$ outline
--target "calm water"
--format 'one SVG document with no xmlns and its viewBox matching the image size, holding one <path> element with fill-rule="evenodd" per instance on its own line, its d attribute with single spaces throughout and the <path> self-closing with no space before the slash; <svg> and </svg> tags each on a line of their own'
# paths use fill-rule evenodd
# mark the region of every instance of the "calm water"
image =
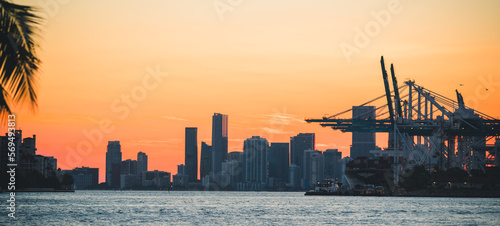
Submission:
<svg viewBox="0 0 500 226">
<path fill-rule="evenodd" d="M 0 218 L 0 225 L 15 223 L 21 225 L 45 224 L 64 225 L 70 223 L 80 225 L 134 224 L 175 224 L 199 224 L 203 225 L 226 224 L 236 225 L 305 224 L 433 224 L 500 225 L 500 199 L 466 198 L 424 198 L 390 197 L 315 197 L 305 196 L 300 192 L 281 193 L 275 192 L 197 192 L 125 191 L 78 191 L 74 193 L 16 193 L 17 207 L 16 212 L 17 220 L 13 221 L 7 217 L 6 204 L 3 205 Z M 7 200 L 8 194 L 2 193 L 0 199 Z"/>
</svg>

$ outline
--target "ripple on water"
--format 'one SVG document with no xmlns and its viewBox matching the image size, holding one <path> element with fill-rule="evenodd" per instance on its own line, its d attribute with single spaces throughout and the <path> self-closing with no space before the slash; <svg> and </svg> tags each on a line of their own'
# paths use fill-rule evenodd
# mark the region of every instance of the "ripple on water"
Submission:
<svg viewBox="0 0 500 226">
<path fill-rule="evenodd" d="M 111 191 L 78 191 L 72 194 L 48 193 L 27 193 L 19 196 L 20 203 L 17 214 L 18 221 L 28 225 L 37 224 L 47 224 L 64 225 L 69 223 L 82 224 L 151 224 L 200 224 L 204 225 L 223 224 L 246 224 L 250 225 L 271 224 L 283 225 L 288 224 L 463 224 L 500 225 L 500 199 L 492 199 L 456 198 L 452 199 L 432 198 L 386 197 L 320 197 L 312 198 L 304 197 L 303 193 L 293 192 L 174 192 L 169 193 L 158 191 L 137 192 L 131 191 L 115 192 Z M 10 224 L 9 218 L 0 218 L 0 225 Z M 0 198 L 6 199 L 6 194 L 0 194 Z"/>
</svg>

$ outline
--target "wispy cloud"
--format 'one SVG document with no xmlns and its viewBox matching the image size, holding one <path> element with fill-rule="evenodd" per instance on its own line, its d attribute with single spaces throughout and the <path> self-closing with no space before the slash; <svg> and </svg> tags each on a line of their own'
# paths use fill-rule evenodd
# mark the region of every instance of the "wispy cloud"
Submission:
<svg viewBox="0 0 500 226">
<path fill-rule="evenodd" d="M 286 134 L 291 132 L 287 132 L 279 129 L 275 129 L 267 127 L 264 127 L 260 129 L 263 129 L 261 130 L 268 132 L 266 133 L 277 134 Z"/>
<path fill-rule="evenodd" d="M 168 120 L 183 121 L 187 121 L 189 120 L 173 116 L 162 116 L 162 118 Z"/>
<path fill-rule="evenodd" d="M 246 139 L 228 139 L 228 141 L 233 142 L 242 142 Z"/>
<path fill-rule="evenodd" d="M 319 143 L 314 146 L 319 147 L 336 147 L 338 146 L 334 143 L 322 144 L 324 143 Z"/>
<path fill-rule="evenodd" d="M 276 111 L 270 114 L 266 114 L 252 115 L 249 117 L 260 118 L 272 125 L 289 125 L 293 123 L 305 123 L 305 121 L 299 118 L 297 115 L 289 114 L 285 112 L 280 112 Z"/>
<path fill-rule="evenodd" d="M 264 115 L 264 116 L 269 118 L 268 120 L 270 124 L 284 125 L 288 125 L 294 122 L 298 122 L 303 123 L 304 121 L 297 118 L 296 115 L 278 112 L 275 112 L 275 113 Z"/>
</svg>

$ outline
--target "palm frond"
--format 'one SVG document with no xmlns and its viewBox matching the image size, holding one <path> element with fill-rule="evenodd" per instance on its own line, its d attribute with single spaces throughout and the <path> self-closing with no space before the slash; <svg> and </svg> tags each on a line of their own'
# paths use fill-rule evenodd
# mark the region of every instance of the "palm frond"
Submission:
<svg viewBox="0 0 500 226">
<path fill-rule="evenodd" d="M 13 4 L 4 0 L 0 0 L 0 83 L 4 91 L 10 93 L 13 102 L 21 104 L 27 102 L 34 108 L 37 106 L 37 81 L 36 72 L 38 71 L 40 62 L 36 55 L 36 51 L 37 45 L 35 40 L 39 31 L 38 28 L 41 18 L 35 15 L 32 7 Z M 0 98 L 6 99 L 6 95 Z M 0 105 L 4 104 L 0 101 Z"/>
<path fill-rule="evenodd" d="M 4 115 L 12 113 L 9 107 L 9 105 L 7 101 L 8 97 L 9 97 L 8 93 L 4 90 L 2 86 L 0 86 L 0 115 Z M 0 120 L 2 122 L 4 122 L 5 117 L 2 117 L 2 120 Z"/>
</svg>

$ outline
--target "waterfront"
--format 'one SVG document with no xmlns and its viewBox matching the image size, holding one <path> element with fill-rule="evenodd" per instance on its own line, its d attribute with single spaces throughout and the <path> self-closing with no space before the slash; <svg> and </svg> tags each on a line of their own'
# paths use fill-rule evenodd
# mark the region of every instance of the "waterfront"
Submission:
<svg viewBox="0 0 500 226">
<path fill-rule="evenodd" d="M 16 193 L 16 220 L 12 221 L 8 216 L 4 203 L 0 225 L 13 223 L 21 225 L 45 224 L 58 225 L 71 223 L 76 224 L 106 225 L 110 223 L 127 225 L 148 224 L 199 224 L 203 225 L 226 224 L 236 225 L 249 224 L 253 225 L 270 224 L 400 224 L 437 224 L 500 225 L 500 198 L 435 198 L 413 197 L 341 197 L 337 196 L 321 197 L 304 196 L 302 192 L 233 192 L 149 191 L 77 191 L 73 193 Z M 5 201 L 9 195 L 4 192 L 0 197 Z"/>
</svg>

